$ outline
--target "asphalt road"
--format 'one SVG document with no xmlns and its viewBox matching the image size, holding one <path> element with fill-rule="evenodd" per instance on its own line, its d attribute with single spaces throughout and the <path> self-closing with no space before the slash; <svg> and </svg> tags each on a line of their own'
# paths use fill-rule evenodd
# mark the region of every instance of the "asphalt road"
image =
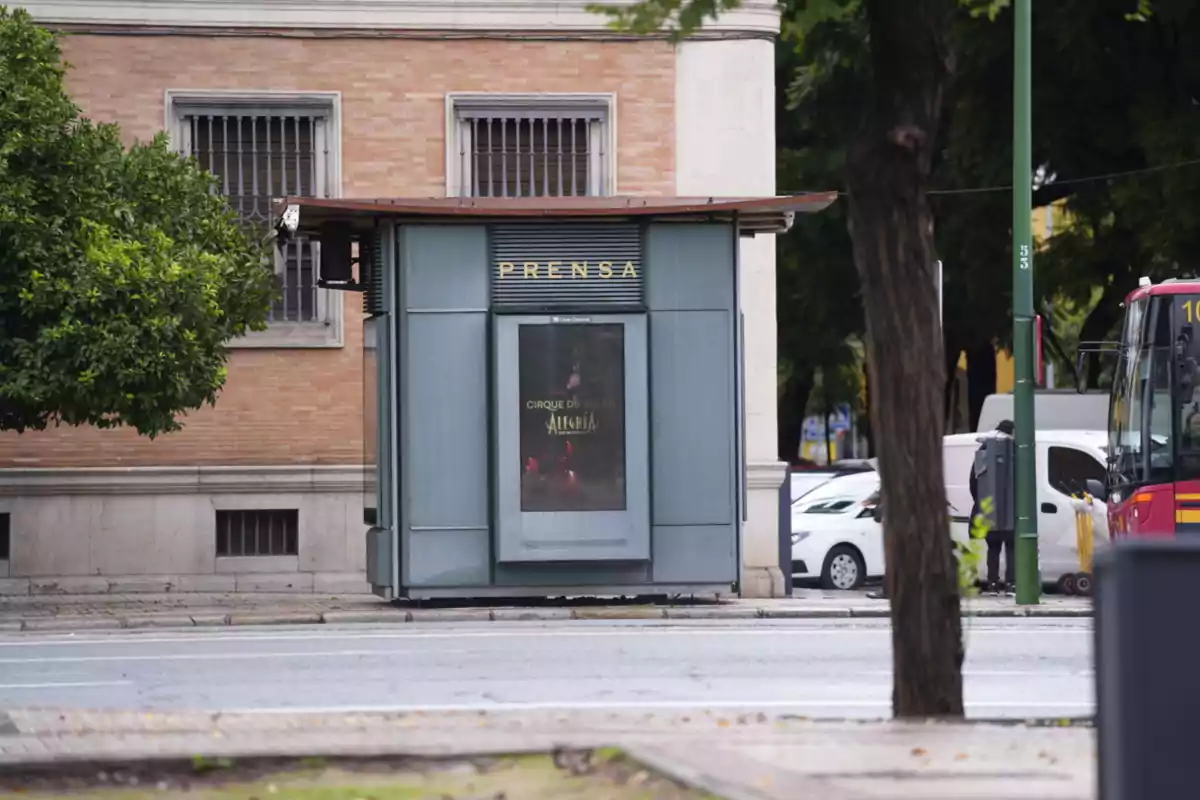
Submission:
<svg viewBox="0 0 1200 800">
<path fill-rule="evenodd" d="M 70 635 L 13 635 L 0 638 L 0 708 L 46 706 L 100 709 L 268 711 L 515 709 L 583 709 L 760 708 L 819 717 L 877 718 L 890 715 L 890 631 L 885 621 L 814 620 L 742 623 L 499 623 L 373 627 L 256 628 L 195 632 L 123 632 Z M 1078 716 L 1092 713 L 1091 620 L 967 620 L 966 696 L 969 715 L 976 717 Z"/>
</svg>

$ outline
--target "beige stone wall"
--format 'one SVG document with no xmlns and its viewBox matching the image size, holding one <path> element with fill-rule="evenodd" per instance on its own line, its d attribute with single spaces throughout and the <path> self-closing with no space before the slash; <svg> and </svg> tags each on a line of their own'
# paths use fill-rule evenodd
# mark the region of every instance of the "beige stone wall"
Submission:
<svg viewBox="0 0 1200 800">
<path fill-rule="evenodd" d="M 150 138 L 163 127 L 165 90 L 281 90 L 342 92 L 342 196 L 441 196 L 445 194 L 445 92 L 612 92 L 617 96 L 617 181 L 621 194 L 673 194 L 675 190 L 675 52 L 664 42 L 629 42 L 369 39 L 277 39 L 256 37 L 112 36 L 86 34 L 67 37 L 62 45 L 70 65 L 69 90 L 91 118 L 120 123 L 127 138 Z M 347 294 L 344 298 L 344 347 L 327 349 L 236 350 L 231 353 L 228 382 L 215 408 L 205 408 L 185 418 L 185 430 L 151 441 L 124 430 L 60 429 L 39 433 L 0 435 L 0 467 L 325 464 L 362 463 L 361 295 Z"/>
</svg>

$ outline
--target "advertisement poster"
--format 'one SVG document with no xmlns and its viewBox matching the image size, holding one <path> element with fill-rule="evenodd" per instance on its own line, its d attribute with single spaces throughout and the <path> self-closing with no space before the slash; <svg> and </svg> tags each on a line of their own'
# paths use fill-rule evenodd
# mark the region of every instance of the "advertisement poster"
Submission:
<svg viewBox="0 0 1200 800">
<path fill-rule="evenodd" d="M 625 443 L 624 328 L 622 324 L 554 324 L 518 326 L 521 479 L 521 509 L 525 512 L 569 512 L 626 510 Z"/>
</svg>

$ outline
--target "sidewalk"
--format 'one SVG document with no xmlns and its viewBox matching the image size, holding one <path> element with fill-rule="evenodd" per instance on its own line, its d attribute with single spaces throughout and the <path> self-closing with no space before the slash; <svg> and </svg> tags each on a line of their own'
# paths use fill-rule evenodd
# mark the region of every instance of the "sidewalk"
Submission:
<svg viewBox="0 0 1200 800">
<path fill-rule="evenodd" d="M 545 751 L 558 747 L 619 746 L 648 766 L 729 800 L 811 797 L 832 800 L 899 798 L 989 800 L 1024 798 L 1081 800 L 1094 797 L 1095 748 L 1092 729 L 990 724 L 821 723 L 754 712 L 711 712 L 700 710 L 667 714 L 599 712 L 459 712 L 415 714 L 269 714 L 90 712 L 63 710 L 15 710 L 0 714 L 0 764 L 6 773 L 19 766 L 62 765 L 69 761 L 105 762 L 204 756 L 216 758 L 419 755 L 439 757 Z"/>
<path fill-rule="evenodd" d="M 751 600 L 663 605 L 599 601 L 543 602 L 526 605 L 391 604 L 369 595 L 329 596 L 274 594 L 207 594 L 199 593 L 11 596 L 0 598 L 0 632 L 49 631 L 303 624 L 394 624 L 424 622 L 448 622 L 598 620 L 722 620 L 841 618 L 879 618 L 889 616 L 888 602 L 867 598 L 864 593 L 798 590 L 791 599 Z M 1088 599 L 1047 596 L 1039 606 L 1018 607 L 1011 597 L 976 597 L 964 603 L 964 615 L 975 617 L 1091 617 L 1092 607 Z"/>
<path fill-rule="evenodd" d="M 868 598 L 862 593 L 798 590 L 791 599 L 681 603 L 668 605 L 610 602 L 542 602 L 526 605 L 484 605 L 389 603 L 369 595 L 327 596 L 276 594 L 136 594 L 11 596 L 0 599 L 0 632 L 85 630 L 303 624 L 395 624 L 425 622 L 546 621 L 579 620 L 723 620 L 839 618 L 885 618 L 890 613 L 887 602 Z M 963 604 L 965 617 L 1090 617 L 1093 609 L 1088 599 L 1046 596 L 1039 606 L 1020 607 L 1009 597 L 976 597 Z"/>
</svg>

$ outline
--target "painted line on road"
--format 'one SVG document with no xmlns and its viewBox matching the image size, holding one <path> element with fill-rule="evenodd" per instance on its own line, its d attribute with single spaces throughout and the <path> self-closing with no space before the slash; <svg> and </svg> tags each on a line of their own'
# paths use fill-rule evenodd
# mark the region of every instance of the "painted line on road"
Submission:
<svg viewBox="0 0 1200 800">
<path fill-rule="evenodd" d="M 885 709 L 890 712 L 893 703 L 890 699 L 870 700 L 841 700 L 816 699 L 765 701 L 754 700 L 686 701 L 653 701 L 555 702 L 551 701 L 451 704 L 359 705 L 299 707 L 274 707 L 243 709 L 225 708 L 226 713 L 271 715 L 294 714 L 369 713 L 375 714 L 420 713 L 528 712 L 533 711 L 687 710 L 701 713 L 710 709 L 745 709 L 749 711 L 764 709 Z M 1083 711 L 1091 712 L 1095 704 L 1089 701 L 966 701 L 966 709 L 1027 709 L 1042 712 L 1052 708 L 1058 714 L 1068 714 Z"/>
<path fill-rule="evenodd" d="M 133 681 L 121 680 L 116 681 L 72 682 L 59 682 L 16 684 L 0 684 L 0 691 L 9 690 L 28 690 L 74 688 L 92 688 L 122 686 L 132 685 Z"/>
<path fill-rule="evenodd" d="M 1094 669 L 1071 670 L 979 670 L 964 669 L 962 673 L 964 677 L 1010 678 L 1021 677 L 1052 678 L 1094 677 Z M 869 671 L 856 671 L 848 672 L 838 671 L 838 676 L 847 675 L 859 676 L 886 677 L 891 678 L 893 673 L 889 670 L 871 670 Z M 1063 655 L 1062 659 L 1070 659 L 1071 655 Z"/>
<path fill-rule="evenodd" d="M 646 636 L 730 636 L 771 637 L 839 636 L 868 634 L 874 636 L 892 633 L 889 626 L 873 627 L 813 628 L 781 628 L 745 629 L 721 627 L 703 628 L 625 628 L 589 631 L 557 629 L 530 631 L 509 630 L 499 631 L 413 631 L 409 632 L 345 633 L 329 631 L 316 631 L 310 634 L 268 634 L 264 633 L 183 635 L 176 637 L 143 638 L 135 635 L 84 639 L 42 639 L 0 640 L 0 648 L 52 646 L 92 646 L 110 644 L 167 644 L 191 642 L 304 641 L 340 641 L 428 639 L 511 638 L 624 638 Z M 1022 627 L 1018 629 L 1003 627 L 987 628 L 973 627 L 967 630 L 968 635 L 981 633 L 1018 636 L 1074 634 L 1092 636 L 1091 627 Z"/>
<path fill-rule="evenodd" d="M 28 664 L 126 662 L 158 661 L 239 660 L 375 657 L 393 659 L 399 656 L 409 656 L 415 653 L 390 650 L 343 650 L 322 652 L 306 651 L 240 653 L 217 652 L 195 653 L 132 654 L 85 656 L 61 656 L 0 659 L 0 665 L 24 665 Z M 420 654 L 440 657 L 449 654 L 464 654 L 470 652 L 465 650 L 429 650 Z"/>
</svg>

